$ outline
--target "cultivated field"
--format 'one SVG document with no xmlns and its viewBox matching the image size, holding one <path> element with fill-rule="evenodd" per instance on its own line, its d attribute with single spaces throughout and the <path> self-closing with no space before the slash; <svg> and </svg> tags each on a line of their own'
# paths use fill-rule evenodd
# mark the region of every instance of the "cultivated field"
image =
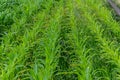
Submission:
<svg viewBox="0 0 120 80">
<path fill-rule="evenodd" d="M 120 19 L 111 8 L 107 2 L 107 0 L 0 0 L 0 80 L 120 80 L 120 23 Z"/>
</svg>

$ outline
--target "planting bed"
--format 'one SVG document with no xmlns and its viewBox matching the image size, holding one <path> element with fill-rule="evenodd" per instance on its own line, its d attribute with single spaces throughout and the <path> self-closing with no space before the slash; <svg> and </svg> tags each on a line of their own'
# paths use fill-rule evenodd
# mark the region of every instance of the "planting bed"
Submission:
<svg viewBox="0 0 120 80">
<path fill-rule="evenodd" d="M 119 19 L 114 18 L 116 17 L 119 18 L 119 16 L 115 14 L 114 9 L 109 5 L 108 0 L 0 0 L 0 80 L 120 80 L 120 23 Z"/>
</svg>

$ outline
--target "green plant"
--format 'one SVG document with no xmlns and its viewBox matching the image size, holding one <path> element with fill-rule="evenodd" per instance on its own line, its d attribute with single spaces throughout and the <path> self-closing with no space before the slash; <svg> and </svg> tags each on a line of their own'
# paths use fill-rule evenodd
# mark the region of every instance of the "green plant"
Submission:
<svg viewBox="0 0 120 80">
<path fill-rule="evenodd" d="M 120 36 L 119 21 L 115 20 L 114 15 L 110 9 L 107 5 L 106 0 L 0 0 L 0 80 L 120 80 L 120 67 L 119 48 Z"/>
</svg>

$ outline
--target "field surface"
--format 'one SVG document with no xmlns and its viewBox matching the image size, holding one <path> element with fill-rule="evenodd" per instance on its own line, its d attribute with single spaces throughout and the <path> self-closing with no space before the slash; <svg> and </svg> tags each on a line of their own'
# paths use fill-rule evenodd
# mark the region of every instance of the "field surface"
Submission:
<svg viewBox="0 0 120 80">
<path fill-rule="evenodd" d="M 114 11 L 107 2 L 107 0 L 0 0 L 0 80 L 120 80 L 120 22 L 120 18 L 116 15 Z"/>
</svg>

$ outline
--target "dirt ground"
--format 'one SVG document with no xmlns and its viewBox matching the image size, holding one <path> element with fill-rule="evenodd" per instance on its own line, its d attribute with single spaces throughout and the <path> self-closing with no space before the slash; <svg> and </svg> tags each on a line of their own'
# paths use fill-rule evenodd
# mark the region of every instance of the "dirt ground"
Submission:
<svg viewBox="0 0 120 80">
<path fill-rule="evenodd" d="M 117 3 L 120 4 L 120 0 L 116 0 Z"/>
</svg>

